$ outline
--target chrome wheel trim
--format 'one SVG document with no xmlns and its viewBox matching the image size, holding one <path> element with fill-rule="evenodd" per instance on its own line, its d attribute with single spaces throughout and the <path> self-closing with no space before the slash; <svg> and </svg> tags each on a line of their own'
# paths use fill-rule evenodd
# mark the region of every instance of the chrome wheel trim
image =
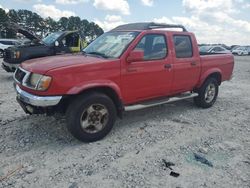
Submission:
<svg viewBox="0 0 250 188">
<path fill-rule="evenodd" d="M 205 99 L 206 103 L 209 103 L 213 101 L 215 97 L 216 93 L 216 87 L 214 83 L 210 83 L 207 87 L 205 93 Z"/>
<path fill-rule="evenodd" d="M 103 130 L 106 125 L 108 121 L 109 115 L 107 108 L 103 105 L 99 104 L 93 104 L 91 105 L 85 109 L 84 110 L 81 116 L 80 121 L 81 127 L 85 132 L 93 134 Z"/>
</svg>

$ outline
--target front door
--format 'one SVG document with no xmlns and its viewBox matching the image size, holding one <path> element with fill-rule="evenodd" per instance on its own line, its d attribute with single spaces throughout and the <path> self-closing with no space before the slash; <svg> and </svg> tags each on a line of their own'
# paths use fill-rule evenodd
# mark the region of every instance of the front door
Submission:
<svg viewBox="0 0 250 188">
<path fill-rule="evenodd" d="M 122 91 L 125 102 L 130 104 L 136 102 L 146 100 L 152 98 L 159 97 L 167 95 L 170 90 L 173 75 L 171 67 L 171 58 L 168 54 L 168 50 L 166 36 L 162 34 L 156 34 L 147 34 L 143 36 L 136 46 L 134 50 L 140 50 L 144 52 L 144 58 L 142 61 L 134 62 L 126 62 L 126 65 L 124 69 L 122 69 Z"/>
</svg>

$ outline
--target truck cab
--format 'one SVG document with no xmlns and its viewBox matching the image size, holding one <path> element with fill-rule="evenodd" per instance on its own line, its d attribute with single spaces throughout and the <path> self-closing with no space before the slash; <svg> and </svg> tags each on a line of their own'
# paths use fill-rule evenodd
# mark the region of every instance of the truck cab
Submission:
<svg viewBox="0 0 250 188">
<path fill-rule="evenodd" d="M 233 54 L 218 54 L 200 55 L 195 35 L 180 25 L 157 24 L 151 23 L 139 23 L 122 25 L 100 36 L 83 50 L 83 54 L 74 54 L 40 58 L 27 61 L 21 64 L 14 74 L 15 86 L 17 93 L 17 100 L 26 113 L 33 114 L 45 113 L 50 114 L 60 112 L 66 116 L 68 130 L 78 139 L 85 142 L 95 141 L 103 138 L 109 133 L 115 122 L 116 117 L 122 117 L 123 111 L 132 111 L 185 99 L 192 98 L 197 106 L 204 108 L 212 107 L 217 98 L 220 84 L 224 81 L 231 79 L 234 63 Z"/>
</svg>

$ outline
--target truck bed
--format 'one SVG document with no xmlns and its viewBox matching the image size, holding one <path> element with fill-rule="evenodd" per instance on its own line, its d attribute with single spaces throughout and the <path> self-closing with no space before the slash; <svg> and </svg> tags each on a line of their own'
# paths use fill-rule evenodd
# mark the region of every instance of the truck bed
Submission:
<svg viewBox="0 0 250 188">
<path fill-rule="evenodd" d="M 222 76 L 221 81 L 229 80 L 231 77 L 234 65 L 234 58 L 232 54 L 211 54 L 207 55 L 202 55 L 200 56 L 201 64 L 201 74 L 202 76 L 206 76 L 206 72 L 215 70 L 216 68 L 218 73 L 219 72 L 220 72 Z"/>
</svg>

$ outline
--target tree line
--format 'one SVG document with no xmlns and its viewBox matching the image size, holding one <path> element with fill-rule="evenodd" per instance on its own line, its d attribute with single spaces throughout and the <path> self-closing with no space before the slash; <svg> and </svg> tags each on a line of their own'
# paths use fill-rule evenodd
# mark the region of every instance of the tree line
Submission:
<svg viewBox="0 0 250 188">
<path fill-rule="evenodd" d="M 88 37 L 92 39 L 102 34 L 103 33 L 103 29 L 93 22 L 89 22 L 88 20 L 84 19 L 81 20 L 79 16 L 72 16 L 68 18 L 66 17 L 62 17 L 57 21 L 49 17 L 47 18 L 43 18 L 38 14 L 28 10 L 16 10 L 12 9 L 7 13 L 2 9 L 0 7 L 0 38 L 16 38 L 16 32 L 9 27 L 8 26 L 9 23 L 13 22 L 17 24 L 26 29 L 37 36 L 42 37 L 49 33 L 57 31 L 74 30 L 78 30 L 82 38 Z"/>
</svg>

